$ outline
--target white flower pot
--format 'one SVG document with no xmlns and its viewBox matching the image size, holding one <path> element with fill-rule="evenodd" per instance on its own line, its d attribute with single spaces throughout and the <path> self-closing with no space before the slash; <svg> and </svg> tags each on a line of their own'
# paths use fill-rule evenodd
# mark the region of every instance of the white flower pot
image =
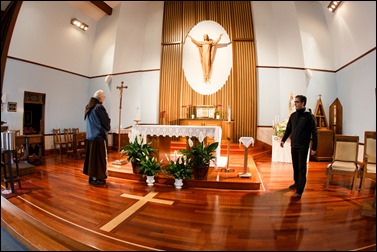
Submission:
<svg viewBox="0 0 377 252">
<path fill-rule="evenodd" d="M 175 183 L 174 184 L 176 189 L 181 189 L 183 185 L 183 179 L 175 179 Z"/>
<path fill-rule="evenodd" d="M 146 183 L 147 181 L 148 186 L 153 186 L 154 182 L 155 182 L 154 177 L 155 176 L 147 176 Z"/>
</svg>

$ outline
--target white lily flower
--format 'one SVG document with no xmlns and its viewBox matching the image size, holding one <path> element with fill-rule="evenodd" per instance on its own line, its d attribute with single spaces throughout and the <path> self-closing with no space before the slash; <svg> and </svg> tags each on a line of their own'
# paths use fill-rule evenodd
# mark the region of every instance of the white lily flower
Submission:
<svg viewBox="0 0 377 252">
<path fill-rule="evenodd" d="M 188 142 L 190 147 L 194 147 L 192 146 L 194 145 L 192 140 L 191 139 L 190 137 L 188 140 Z"/>
<path fill-rule="evenodd" d="M 204 138 L 205 138 L 204 134 L 200 131 L 199 136 L 199 141 L 202 142 L 203 142 Z"/>
</svg>

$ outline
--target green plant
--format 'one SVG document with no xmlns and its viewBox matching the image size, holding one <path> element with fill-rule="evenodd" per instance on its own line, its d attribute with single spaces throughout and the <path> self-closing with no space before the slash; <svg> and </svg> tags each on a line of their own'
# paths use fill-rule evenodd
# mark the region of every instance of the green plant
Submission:
<svg viewBox="0 0 377 252">
<path fill-rule="evenodd" d="M 141 135 L 135 137 L 134 141 L 131 141 L 125 145 L 124 146 L 121 150 L 121 154 L 122 156 L 127 155 L 127 160 L 131 162 L 132 163 L 139 163 L 147 157 L 151 157 L 151 154 L 156 152 L 156 150 L 155 149 L 151 147 L 151 143 L 147 143 L 143 144 L 143 139 Z"/>
<path fill-rule="evenodd" d="M 180 151 L 186 159 L 190 166 L 195 168 L 200 167 L 209 167 L 210 163 L 212 160 L 216 160 L 216 155 L 215 157 L 214 153 L 220 143 L 216 142 L 206 146 L 204 145 L 204 141 L 199 144 L 198 146 L 194 147 L 190 138 L 189 141 L 190 149 L 186 150 L 187 149 L 180 150 Z"/>
<path fill-rule="evenodd" d="M 175 160 L 169 159 L 167 155 L 166 155 L 169 162 L 169 164 L 167 168 L 162 170 L 165 174 L 169 175 L 176 179 L 184 179 L 191 180 L 192 172 L 190 164 L 185 160 L 184 156 L 179 156 L 178 158 L 175 154 Z"/>
<path fill-rule="evenodd" d="M 156 157 L 150 157 L 146 156 L 145 158 L 141 160 L 140 165 L 140 169 L 142 172 L 144 176 L 153 176 L 158 174 L 161 169 L 161 165 L 160 164 L 157 160 Z"/>
</svg>

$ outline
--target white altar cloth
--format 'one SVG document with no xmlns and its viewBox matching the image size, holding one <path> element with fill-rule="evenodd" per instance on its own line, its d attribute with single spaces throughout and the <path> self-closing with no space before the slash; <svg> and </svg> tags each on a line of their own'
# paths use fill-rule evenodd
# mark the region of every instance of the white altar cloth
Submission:
<svg viewBox="0 0 377 252">
<path fill-rule="evenodd" d="M 172 136 L 178 137 L 182 136 L 183 137 L 196 137 L 201 142 L 207 137 L 214 138 L 215 142 L 219 142 L 219 146 L 216 150 L 215 155 L 217 159 L 220 158 L 221 143 L 222 135 L 222 130 L 220 126 L 209 126 L 177 125 L 132 125 L 131 141 L 135 140 L 135 137 L 141 134 L 144 139 L 147 135 L 154 136 L 165 136 L 174 137 Z"/>
<path fill-rule="evenodd" d="M 131 132 L 131 128 L 120 128 L 122 129 L 114 128 L 116 129 L 112 129 L 108 132 L 112 134 L 114 133 L 117 134 L 119 133 L 122 134 L 129 134 Z"/>
<path fill-rule="evenodd" d="M 291 152 L 291 144 L 290 139 L 289 137 L 285 143 L 283 149 L 280 145 L 281 139 L 281 137 L 276 136 L 272 136 L 272 162 L 279 162 L 292 163 Z M 307 163 L 308 161 L 309 163 L 309 157 L 310 153 L 308 153 Z M 308 151 L 310 152 L 310 148 Z"/>
<path fill-rule="evenodd" d="M 241 137 L 239 140 L 240 145 L 242 143 L 247 149 L 250 145 L 251 143 L 253 147 L 254 145 L 254 138 L 252 137 Z"/>
</svg>

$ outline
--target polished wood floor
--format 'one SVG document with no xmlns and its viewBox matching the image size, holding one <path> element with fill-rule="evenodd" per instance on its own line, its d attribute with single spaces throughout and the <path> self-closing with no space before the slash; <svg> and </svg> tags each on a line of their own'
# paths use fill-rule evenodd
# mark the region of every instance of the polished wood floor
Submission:
<svg viewBox="0 0 377 252">
<path fill-rule="evenodd" d="M 271 153 L 256 145 L 249 152 L 249 165 L 253 172 L 253 177 L 258 176 L 260 185 L 257 189 L 216 189 L 214 185 L 208 188 L 187 184 L 182 190 L 175 189 L 168 179 L 161 176 L 160 182 L 149 188 L 143 178 L 122 175 L 118 172 L 109 171 L 110 176 L 105 186 L 94 186 L 89 184 L 86 176 L 82 174 L 83 159 L 71 159 L 65 156 L 61 159 L 59 155 L 46 157 L 45 164 L 36 167 L 36 172 L 22 176 L 22 183 L 31 183 L 41 188 L 30 193 L 7 199 L 1 196 L 1 212 L 2 226 L 23 243 L 31 250 L 100 250 L 109 251 L 132 250 L 242 250 L 265 251 L 296 250 L 327 251 L 331 250 L 366 251 L 376 251 L 376 226 L 374 209 L 370 205 L 375 193 L 375 182 L 367 179 L 364 190 L 350 191 L 350 178 L 340 176 L 335 178 L 329 189 L 325 189 L 326 176 L 325 171 L 328 162 L 309 162 L 307 185 L 301 199 L 292 197 L 294 192 L 287 189 L 292 182 L 292 164 L 271 162 Z M 244 158 L 244 149 L 237 144 L 231 144 L 229 167 L 237 170 L 243 170 Z M 233 177 L 234 183 L 254 182 L 223 172 L 221 176 Z M 119 153 L 109 152 L 109 168 L 111 162 L 119 158 Z M 226 146 L 222 151 L 222 156 L 226 155 Z M 125 164 L 123 170 L 130 169 Z"/>
</svg>

